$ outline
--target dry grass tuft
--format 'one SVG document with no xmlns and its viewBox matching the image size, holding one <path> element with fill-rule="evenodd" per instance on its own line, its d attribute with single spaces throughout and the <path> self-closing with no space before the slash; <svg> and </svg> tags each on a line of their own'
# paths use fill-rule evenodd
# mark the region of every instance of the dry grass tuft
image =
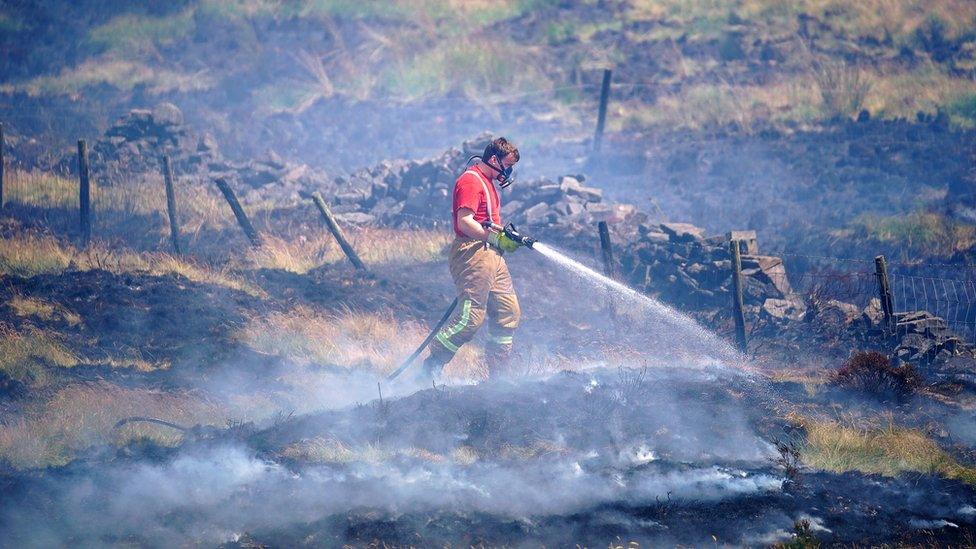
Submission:
<svg viewBox="0 0 976 549">
<path fill-rule="evenodd" d="M 11 275 L 27 278 L 41 274 L 51 273 L 56 274 L 63 272 L 68 266 L 75 252 L 71 248 L 62 247 L 54 238 L 27 235 L 0 239 L 0 272 Z"/>
<path fill-rule="evenodd" d="M 29 235 L 0 239 L 0 273 L 28 278 L 42 274 L 60 274 L 70 269 L 82 271 L 100 269 L 118 274 L 130 272 L 144 272 L 155 275 L 177 274 L 195 282 L 217 285 L 261 297 L 266 294 L 260 288 L 231 273 L 227 269 L 217 270 L 187 259 L 163 253 L 136 253 L 129 250 L 111 250 L 96 243 L 84 250 L 78 250 L 69 245 L 62 244 L 52 237 Z"/>
<path fill-rule="evenodd" d="M 460 446 L 454 449 L 451 454 L 451 459 L 456 463 L 463 466 L 468 466 L 474 464 L 479 458 L 477 451 L 471 446 L 463 445 L 465 446 Z"/>
<path fill-rule="evenodd" d="M 225 418 L 220 407 L 215 403 L 188 393 L 124 388 L 103 383 L 86 383 L 68 386 L 54 394 L 51 399 L 32 408 L 0 425 L 0 457 L 20 469 L 62 465 L 72 460 L 77 453 L 95 445 L 113 443 L 123 444 L 132 439 L 149 439 L 161 444 L 174 445 L 183 437 L 180 432 L 166 427 L 143 423 L 129 423 L 116 431 L 115 424 L 122 419 L 134 416 L 148 416 L 187 426 L 199 424 L 217 425 L 223 423 Z"/>
<path fill-rule="evenodd" d="M 305 306 L 299 306 L 287 311 L 252 317 L 240 331 L 238 337 L 258 352 L 282 357 L 301 365 L 334 365 L 348 370 L 365 369 L 380 374 L 389 373 L 413 352 L 427 334 L 428 328 L 416 322 L 399 320 L 391 314 L 379 314 L 351 311 L 335 314 L 325 314 Z M 463 347 L 452 362 L 445 368 L 444 375 L 453 378 L 484 378 L 486 373 L 481 357 L 482 349 L 470 344 Z M 413 366 L 418 369 L 422 357 Z"/>
<path fill-rule="evenodd" d="M 406 232 L 402 230 L 369 227 L 365 228 L 355 228 L 346 232 L 351 245 L 364 263 L 368 266 L 374 267 L 392 264 L 399 265 L 425 263 L 442 260 L 452 239 L 450 234 L 440 231 L 417 229 Z M 329 233 L 323 231 L 312 236 L 298 235 L 292 238 L 285 238 L 264 234 L 262 246 L 248 250 L 247 260 L 241 267 L 276 269 L 302 274 L 326 264 L 340 264 L 348 261 L 341 249 Z"/>
<path fill-rule="evenodd" d="M 871 80 L 859 66 L 840 62 L 834 62 L 819 60 L 811 64 L 811 73 L 819 91 L 822 104 L 822 111 L 827 118 L 843 118 L 856 116 L 862 109 L 871 87 Z"/>
<path fill-rule="evenodd" d="M 301 235 L 296 238 L 288 239 L 270 235 L 262 235 L 263 242 L 260 247 L 248 249 L 246 265 L 251 268 L 259 268 L 281 270 L 300 274 L 304 274 L 315 268 L 327 263 L 335 262 L 336 257 L 332 249 L 337 247 L 331 239 L 324 234 L 319 234 L 311 238 Z"/>
<path fill-rule="evenodd" d="M 503 459 L 510 460 L 519 460 L 524 461 L 552 455 L 563 455 L 568 453 L 569 449 L 564 446 L 553 441 L 539 439 L 526 446 L 519 446 L 508 444 L 503 445 L 498 451 L 498 456 Z"/>
<path fill-rule="evenodd" d="M 349 311 L 338 315 L 325 315 L 303 305 L 286 312 L 251 318 L 243 329 L 241 335 L 242 340 L 259 352 L 281 356 L 299 363 L 332 364 L 348 369 L 364 368 L 380 372 L 391 372 L 401 359 L 413 351 L 412 347 L 422 340 L 425 335 L 421 326 L 415 323 L 404 323 L 394 319 L 392 314 L 382 315 Z"/>
<path fill-rule="evenodd" d="M 294 460 L 311 463 L 322 463 L 341 464 L 357 462 L 372 463 L 382 463 L 392 458 L 397 453 L 371 444 L 356 448 L 352 448 L 336 438 L 332 436 L 301 440 L 286 447 L 281 453 L 283 457 Z"/>
<path fill-rule="evenodd" d="M 12 308 L 17 315 L 23 317 L 32 317 L 44 321 L 48 321 L 63 322 L 71 326 L 75 326 L 81 323 L 81 317 L 77 314 L 69 310 L 62 305 L 38 298 L 26 297 L 22 295 L 14 295 L 7 301 L 7 305 Z"/>
<path fill-rule="evenodd" d="M 388 264 L 400 265 L 432 262 L 441 260 L 446 257 L 447 250 L 453 238 L 452 234 L 444 231 L 424 229 L 416 229 L 408 231 L 387 228 L 370 227 L 350 232 L 348 236 L 350 243 L 366 264 L 376 266 Z M 338 246 L 334 246 L 330 257 L 337 261 L 346 260 Z"/>
<path fill-rule="evenodd" d="M 806 430 L 806 442 L 802 449 L 802 459 L 808 465 L 815 468 L 836 472 L 857 471 L 888 476 L 895 476 L 903 472 L 918 472 L 958 479 L 971 484 L 976 484 L 976 468 L 960 464 L 921 431 L 895 426 L 889 417 L 884 424 L 867 426 L 843 425 L 834 421 L 819 421 L 793 415 L 790 420 Z"/>
<path fill-rule="evenodd" d="M 50 366 L 65 368 L 73 367 L 81 363 L 81 359 L 74 353 L 56 336 L 40 330 L 30 328 L 23 332 L 19 332 L 6 325 L 0 325 L 0 370 L 13 379 L 32 386 L 42 386 L 50 382 L 51 376 L 45 367 Z"/>
</svg>

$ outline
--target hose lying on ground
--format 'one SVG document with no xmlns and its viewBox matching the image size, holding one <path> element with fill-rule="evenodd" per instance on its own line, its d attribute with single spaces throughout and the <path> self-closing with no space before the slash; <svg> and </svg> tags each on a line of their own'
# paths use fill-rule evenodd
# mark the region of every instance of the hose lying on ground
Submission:
<svg viewBox="0 0 976 549">
<path fill-rule="evenodd" d="M 191 430 L 187 427 L 181 426 L 177 424 L 156 418 L 137 416 L 120 419 L 113 428 L 117 429 L 129 423 L 138 422 L 144 422 L 157 424 L 165 426 L 185 432 Z"/>
</svg>

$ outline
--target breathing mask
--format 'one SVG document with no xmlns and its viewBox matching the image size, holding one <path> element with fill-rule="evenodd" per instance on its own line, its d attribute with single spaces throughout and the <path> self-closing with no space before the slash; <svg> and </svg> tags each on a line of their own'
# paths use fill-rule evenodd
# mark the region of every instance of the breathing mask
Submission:
<svg viewBox="0 0 976 549">
<path fill-rule="evenodd" d="M 504 189 L 511 185 L 515 180 L 514 169 L 514 165 L 504 168 L 497 156 L 493 156 L 498 164 L 497 166 L 492 164 L 487 161 L 480 155 L 473 155 L 468 160 L 468 164 L 470 164 L 472 160 L 476 159 L 480 160 L 499 173 L 495 178 L 498 182 L 500 188 Z"/>
</svg>

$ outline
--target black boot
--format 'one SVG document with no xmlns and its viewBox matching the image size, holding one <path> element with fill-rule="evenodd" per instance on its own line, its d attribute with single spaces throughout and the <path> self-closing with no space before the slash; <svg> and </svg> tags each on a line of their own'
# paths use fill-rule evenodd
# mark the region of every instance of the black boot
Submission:
<svg viewBox="0 0 976 549">
<path fill-rule="evenodd" d="M 422 365 L 422 375 L 428 380 L 440 375 L 446 363 L 442 358 L 435 355 L 429 355 L 424 361 Z"/>
</svg>

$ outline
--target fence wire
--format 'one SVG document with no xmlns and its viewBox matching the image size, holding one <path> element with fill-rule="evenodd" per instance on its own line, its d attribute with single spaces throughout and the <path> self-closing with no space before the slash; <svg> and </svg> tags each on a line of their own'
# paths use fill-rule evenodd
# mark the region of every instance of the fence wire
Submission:
<svg viewBox="0 0 976 549">
<path fill-rule="evenodd" d="M 916 311 L 926 311 L 944 319 L 949 328 L 972 343 L 976 343 L 976 283 L 971 279 L 951 279 L 947 278 L 897 274 L 889 274 L 889 279 L 892 290 L 895 311 L 907 312 Z"/>
</svg>

